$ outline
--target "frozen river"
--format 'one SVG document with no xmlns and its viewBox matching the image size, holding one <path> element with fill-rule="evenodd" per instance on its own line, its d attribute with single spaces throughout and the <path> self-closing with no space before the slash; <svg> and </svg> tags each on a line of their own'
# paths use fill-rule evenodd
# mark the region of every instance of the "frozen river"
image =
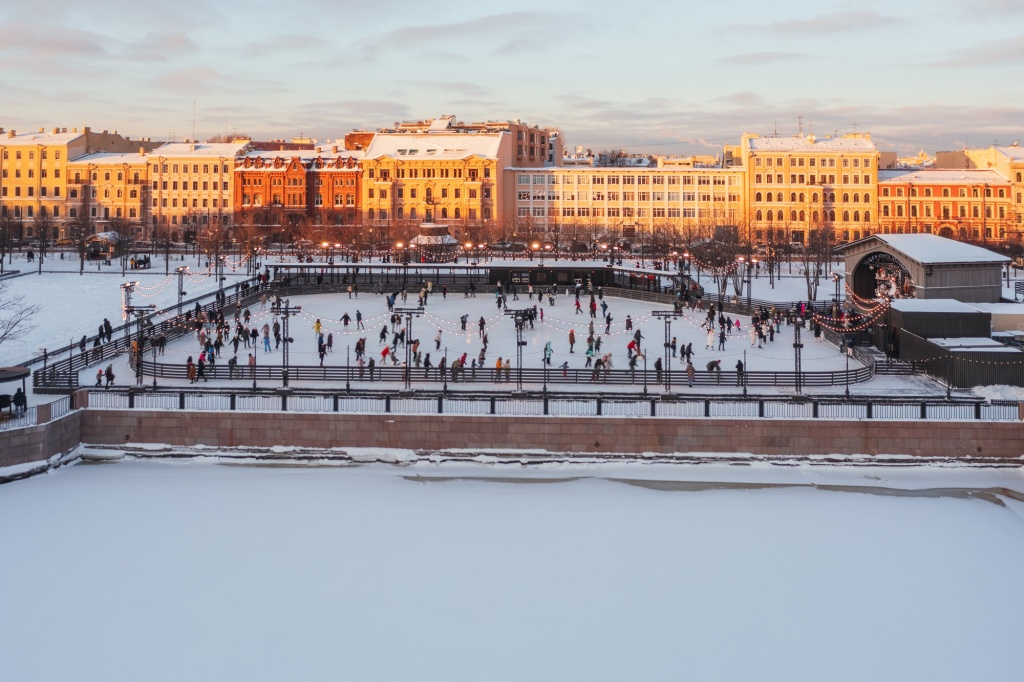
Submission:
<svg viewBox="0 0 1024 682">
<path fill-rule="evenodd" d="M 1013 679 L 1024 666 L 1019 617 L 1024 608 L 1024 517 L 1021 470 L 685 466 L 557 466 L 530 468 L 463 464 L 450 466 L 242 467 L 209 462 L 126 461 L 79 465 L 0 487 L 0 587 L 0 655 L 6 680 L 413 680 L 909 680 Z"/>
</svg>

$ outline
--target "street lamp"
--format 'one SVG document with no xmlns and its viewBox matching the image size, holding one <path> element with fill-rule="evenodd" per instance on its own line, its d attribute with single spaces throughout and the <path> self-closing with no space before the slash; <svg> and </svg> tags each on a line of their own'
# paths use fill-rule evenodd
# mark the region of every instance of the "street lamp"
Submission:
<svg viewBox="0 0 1024 682">
<path fill-rule="evenodd" d="M 531 245 L 531 260 L 533 260 L 534 256 L 534 254 L 536 254 L 540 248 L 540 244 L 537 242 L 533 242 Z"/>
</svg>

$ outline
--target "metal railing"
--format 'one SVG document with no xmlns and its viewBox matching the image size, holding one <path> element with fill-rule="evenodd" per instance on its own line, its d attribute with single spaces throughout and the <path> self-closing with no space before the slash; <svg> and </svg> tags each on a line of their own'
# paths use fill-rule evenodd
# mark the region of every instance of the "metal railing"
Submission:
<svg viewBox="0 0 1024 682">
<path fill-rule="evenodd" d="M 0 430 L 28 427 L 36 425 L 37 420 L 36 407 L 29 407 L 22 411 L 5 411 L 0 414 Z"/>
<path fill-rule="evenodd" d="M 812 399 L 719 397 L 711 396 L 517 393 L 511 394 L 416 392 L 398 394 L 358 393 L 319 391 L 163 391 L 110 389 L 90 392 L 89 408 L 121 409 L 330 413 L 453 414 L 492 416 L 597 416 L 643 418 L 802 419 L 834 419 L 998 421 L 1016 421 L 1020 419 L 1020 404 L 1015 401 L 970 402 L 933 399 L 912 400 L 819 398 Z"/>
</svg>

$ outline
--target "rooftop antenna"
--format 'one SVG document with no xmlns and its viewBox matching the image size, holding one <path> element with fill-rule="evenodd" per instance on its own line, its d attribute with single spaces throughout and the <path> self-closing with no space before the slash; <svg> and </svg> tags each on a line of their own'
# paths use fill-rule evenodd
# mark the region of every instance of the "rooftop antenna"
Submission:
<svg viewBox="0 0 1024 682">
<path fill-rule="evenodd" d="M 773 137 L 777 137 L 778 136 L 777 127 L 777 121 L 778 120 L 774 121 L 774 128 Z"/>
<path fill-rule="evenodd" d="M 194 98 L 193 105 L 192 131 L 192 137 L 193 143 L 196 139 L 195 131 L 196 113 L 196 102 Z"/>
<path fill-rule="evenodd" d="M 798 133 L 802 138 L 803 134 L 803 129 L 802 116 L 798 116 Z"/>
<path fill-rule="evenodd" d="M 853 133 L 856 135 L 857 122 L 853 122 Z"/>
</svg>

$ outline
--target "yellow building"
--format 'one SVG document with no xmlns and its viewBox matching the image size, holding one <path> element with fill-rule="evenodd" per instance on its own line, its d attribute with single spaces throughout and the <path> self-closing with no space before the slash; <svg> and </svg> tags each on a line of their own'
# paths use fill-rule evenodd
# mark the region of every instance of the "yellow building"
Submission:
<svg viewBox="0 0 1024 682">
<path fill-rule="evenodd" d="M 741 227 L 744 212 L 743 195 L 745 170 L 740 167 L 725 168 L 681 167 L 567 167 L 539 169 L 509 169 L 508 174 L 512 189 L 508 194 L 510 220 L 501 224 L 492 239 L 497 241 L 538 240 L 557 244 L 560 249 L 590 250 L 599 242 L 607 244 L 623 241 L 642 247 L 647 244 L 673 246 L 716 235 L 716 229 Z"/>
<path fill-rule="evenodd" d="M 58 236 L 63 223 L 68 218 L 65 207 L 68 162 L 92 152 L 126 152 L 154 145 L 150 140 L 133 141 L 115 132 L 95 132 L 87 127 L 81 130 L 61 128 L 41 129 L 32 133 L 21 133 L 0 129 L 0 215 L 21 221 L 23 236 L 27 238 L 38 236 L 36 227 L 46 227 L 49 237 Z"/>
<path fill-rule="evenodd" d="M 814 136 L 766 137 L 748 133 L 743 135 L 740 147 L 731 151 L 732 162 L 741 164 L 747 170 L 745 199 L 754 241 L 767 241 L 769 230 L 773 241 L 806 243 L 809 231 L 823 227 L 834 228 L 838 242 L 859 239 L 872 233 L 877 220 L 877 192 L 878 172 L 882 156 L 867 133 L 819 138 Z"/>
<path fill-rule="evenodd" d="M 184 241 L 193 238 L 206 225 L 230 225 L 232 212 L 234 169 L 236 160 L 241 158 L 251 148 L 248 139 L 229 143 L 204 143 L 192 142 L 168 143 L 154 150 L 149 156 L 149 220 L 159 238 L 166 234 L 172 241 Z"/>
<path fill-rule="evenodd" d="M 993 170 L 1011 183 L 1011 191 L 1007 229 L 1007 238 L 1019 241 L 1024 239 L 1024 147 L 1015 144 L 1010 146 L 992 147 L 985 149 L 969 149 L 964 152 L 968 160 L 967 168 Z"/>
<path fill-rule="evenodd" d="M 84 155 L 67 164 L 66 216 L 70 222 L 78 221 L 84 224 L 88 221 L 90 233 L 113 231 L 128 235 L 137 240 L 150 239 L 148 216 L 148 186 L 149 158 L 143 148 L 132 154 L 97 153 Z M 67 236 L 67 229 L 62 229 L 62 236 Z"/>
<path fill-rule="evenodd" d="M 457 239 L 477 239 L 502 219 L 502 170 L 517 163 L 539 168 L 561 157 L 561 144 L 557 132 L 525 125 L 517 121 L 463 124 L 455 121 L 455 116 L 445 116 L 438 119 L 405 124 L 376 132 L 366 149 L 363 161 L 360 209 L 368 240 L 382 246 L 411 238 L 422 221 L 444 224 Z"/>
</svg>

